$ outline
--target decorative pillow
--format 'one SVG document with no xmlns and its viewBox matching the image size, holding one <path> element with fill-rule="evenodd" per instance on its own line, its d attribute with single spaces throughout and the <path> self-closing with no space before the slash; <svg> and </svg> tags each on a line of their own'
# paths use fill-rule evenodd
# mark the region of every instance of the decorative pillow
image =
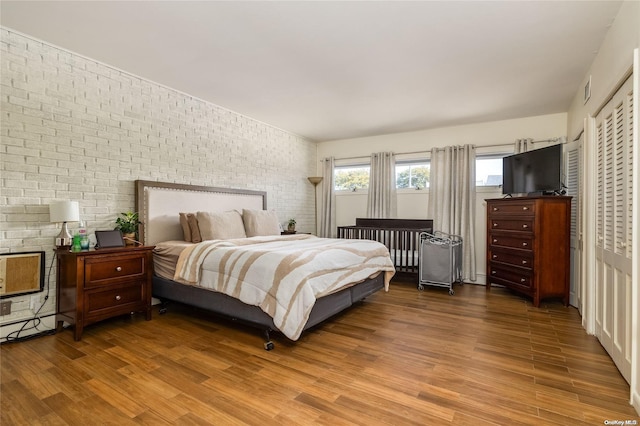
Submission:
<svg viewBox="0 0 640 426">
<path fill-rule="evenodd" d="M 183 234 L 183 240 L 186 242 L 192 242 L 192 238 L 191 233 L 189 222 L 187 217 L 187 213 L 179 213 L 179 217 L 181 228 L 182 226 Z"/>
<path fill-rule="evenodd" d="M 191 236 L 191 242 L 196 243 L 202 242 L 203 240 L 200 229 L 198 220 L 196 214 L 192 213 L 188 213 L 187 218 L 189 225 Z"/>
<path fill-rule="evenodd" d="M 243 209 L 242 215 L 246 237 L 276 235 L 280 235 L 279 224 L 277 215 L 275 211 L 259 210 L 251 210 Z"/>
<path fill-rule="evenodd" d="M 197 220 L 201 235 L 203 240 L 217 240 L 222 239 L 245 238 L 246 236 L 241 214 L 234 210 L 225 212 L 197 212 Z"/>
</svg>

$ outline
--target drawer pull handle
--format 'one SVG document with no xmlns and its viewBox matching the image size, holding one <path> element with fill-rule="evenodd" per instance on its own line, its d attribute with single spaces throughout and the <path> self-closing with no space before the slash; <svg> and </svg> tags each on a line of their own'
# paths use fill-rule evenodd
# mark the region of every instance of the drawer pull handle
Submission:
<svg viewBox="0 0 640 426">
<path fill-rule="evenodd" d="M 522 245 L 523 247 L 527 247 L 528 245 L 528 243 L 527 242 L 523 242 Z"/>
<path fill-rule="evenodd" d="M 524 224 L 522 225 L 523 229 L 527 229 L 528 227 L 528 225 L 526 224 Z"/>
<path fill-rule="evenodd" d="M 529 207 L 525 206 L 522 208 L 522 209 L 526 211 L 529 210 Z"/>
<path fill-rule="evenodd" d="M 525 265 L 528 263 L 526 260 L 522 260 L 522 264 Z"/>
<path fill-rule="evenodd" d="M 115 298 L 116 301 L 120 301 L 121 300 L 121 296 L 120 295 L 116 295 Z"/>
<path fill-rule="evenodd" d="M 526 282 L 526 279 L 525 278 L 521 278 L 520 281 L 522 283 Z"/>
<path fill-rule="evenodd" d="M 493 276 L 494 275 L 496 274 L 496 273 L 495 269 L 494 271 L 491 272 Z"/>
<path fill-rule="evenodd" d="M 494 259 L 497 259 L 498 256 L 494 254 L 493 256 L 492 254 L 492 258 Z"/>
<path fill-rule="evenodd" d="M 121 272 L 122 271 L 122 267 L 119 266 L 114 269 L 118 272 Z"/>
<path fill-rule="evenodd" d="M 493 211 L 497 211 L 500 209 L 497 207 L 493 207 Z"/>
<path fill-rule="evenodd" d="M 496 227 L 498 227 L 498 225 L 499 224 L 495 223 L 493 225 L 494 229 Z"/>
<path fill-rule="evenodd" d="M 497 239 L 493 239 L 493 243 L 497 243 L 499 241 Z"/>
</svg>

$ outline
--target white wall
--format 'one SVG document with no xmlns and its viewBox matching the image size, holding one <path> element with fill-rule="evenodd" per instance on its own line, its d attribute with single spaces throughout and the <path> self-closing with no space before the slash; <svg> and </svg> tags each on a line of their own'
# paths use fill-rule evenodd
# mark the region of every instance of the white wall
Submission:
<svg viewBox="0 0 640 426">
<path fill-rule="evenodd" d="M 268 208 L 277 210 L 281 222 L 295 216 L 300 231 L 312 231 L 314 221 L 313 202 L 314 189 L 306 177 L 314 175 L 317 162 L 315 143 L 242 115 L 106 65 L 16 33 L 1 28 L 1 96 L 2 108 L 0 159 L 1 175 L 0 252 L 46 250 L 47 267 L 52 258 L 54 237 L 59 231 L 59 225 L 49 223 L 48 204 L 53 200 L 76 200 L 80 202 L 81 218 L 88 221 L 89 232 L 99 229 L 112 229 L 118 213 L 134 209 L 134 180 L 139 179 L 262 190 L 268 191 Z M 12 297 L 12 314 L 0 317 L 2 337 L 11 328 L 8 324 L 33 316 L 28 296 Z M 46 316 L 55 312 L 55 269 L 51 281 L 51 295 L 42 313 Z"/>
<path fill-rule="evenodd" d="M 476 145 L 478 154 L 501 153 L 513 152 L 513 143 L 517 138 L 530 137 L 536 140 L 543 140 L 566 135 L 567 114 L 562 113 L 548 115 L 427 130 L 354 139 L 323 142 L 318 144 L 318 159 L 334 156 L 337 164 L 367 162 L 371 153 L 385 151 L 400 153 L 424 151 L 418 154 L 400 155 L 399 159 L 427 158 L 428 154 L 423 152 L 433 148 L 470 143 Z M 476 238 L 478 283 L 485 283 L 486 224 L 485 199 L 501 197 L 501 190 L 493 188 L 478 188 L 476 200 Z M 365 190 L 354 193 L 350 192 L 338 193 L 336 197 L 336 220 L 338 226 L 355 224 L 355 217 L 366 217 L 367 194 Z M 398 194 L 398 218 L 427 218 L 428 190 L 400 190 Z M 339 158 L 362 157 L 357 159 L 339 160 Z M 318 174 L 322 173 L 318 164 Z"/>
</svg>

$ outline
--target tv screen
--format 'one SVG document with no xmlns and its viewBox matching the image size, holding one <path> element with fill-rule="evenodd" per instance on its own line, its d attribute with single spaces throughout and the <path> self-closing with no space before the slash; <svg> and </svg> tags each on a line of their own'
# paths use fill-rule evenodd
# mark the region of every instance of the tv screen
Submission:
<svg viewBox="0 0 640 426">
<path fill-rule="evenodd" d="M 503 182 L 502 193 L 507 194 L 528 193 L 526 194 L 538 193 L 543 194 L 560 192 L 562 188 L 561 173 L 562 175 L 562 144 L 555 145 L 509 156 L 503 158 Z"/>
</svg>

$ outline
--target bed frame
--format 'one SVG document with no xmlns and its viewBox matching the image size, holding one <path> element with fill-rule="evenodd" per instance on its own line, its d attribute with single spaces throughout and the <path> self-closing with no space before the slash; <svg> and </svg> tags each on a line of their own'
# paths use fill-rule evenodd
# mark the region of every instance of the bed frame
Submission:
<svg viewBox="0 0 640 426">
<path fill-rule="evenodd" d="M 137 180 L 135 193 L 137 210 L 142 223 L 139 230 L 139 239 L 146 245 L 154 245 L 160 241 L 182 240 L 182 229 L 179 222 L 179 212 L 243 210 L 241 209 L 267 209 L 266 192 L 234 189 Z M 201 308 L 262 329 L 266 340 L 264 346 L 267 351 L 273 349 L 274 345 L 270 338 L 270 333 L 277 330 L 272 319 L 258 307 L 249 305 L 224 294 L 192 286 L 185 285 L 154 275 L 153 280 L 153 296 L 163 301 L 160 313 L 167 312 L 163 302 L 170 300 Z M 303 330 L 308 329 L 346 309 L 370 295 L 384 288 L 384 274 L 380 273 L 375 277 L 356 284 L 340 291 L 318 299 Z"/>
<path fill-rule="evenodd" d="M 385 245 L 390 251 L 397 273 L 414 274 L 418 277 L 419 269 L 419 256 L 420 236 L 421 232 L 433 233 L 433 221 L 429 219 L 399 219 L 365 218 L 356 218 L 356 226 L 338 226 L 338 238 L 365 239 L 377 241 Z"/>
</svg>

